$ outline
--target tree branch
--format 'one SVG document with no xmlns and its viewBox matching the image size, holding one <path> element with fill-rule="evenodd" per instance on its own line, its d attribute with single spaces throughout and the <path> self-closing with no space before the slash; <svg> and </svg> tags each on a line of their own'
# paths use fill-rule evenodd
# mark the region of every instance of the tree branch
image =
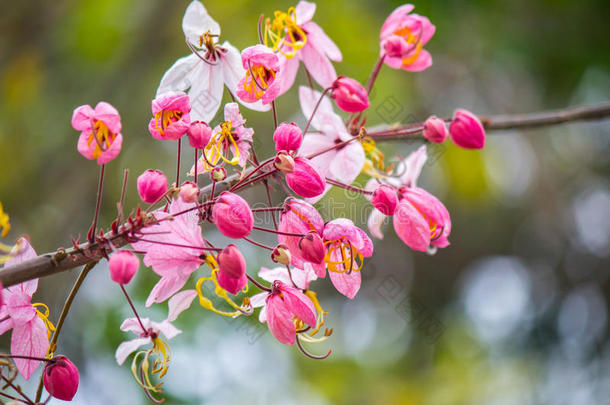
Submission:
<svg viewBox="0 0 610 405">
<path fill-rule="evenodd" d="M 54 252 L 44 254 L 16 265 L 6 267 L 0 270 L 0 281 L 5 288 L 25 281 L 50 275 L 75 268 L 86 264 L 99 261 L 106 253 L 106 248 L 94 242 L 79 245 L 78 249 L 74 248 L 65 250 L 61 248 Z M 488 116 L 479 118 L 487 130 L 522 129 L 553 125 L 576 121 L 610 118 L 610 101 L 596 105 L 575 107 L 552 111 L 526 114 Z M 424 123 L 415 123 L 388 129 L 369 132 L 369 136 L 373 137 L 376 141 L 415 139 L 422 139 L 420 132 Z M 119 248 L 129 243 L 127 233 L 116 234 L 109 232 L 104 235 L 115 247 Z M 221 182 L 217 182 L 215 188 L 216 193 L 227 190 L 239 181 L 239 175 L 233 175 Z M 211 197 L 212 184 L 201 189 L 200 198 L 202 202 L 206 201 Z M 262 177 L 255 182 L 247 185 L 249 186 L 267 177 Z M 246 174 L 247 175 L 254 169 L 250 169 Z"/>
</svg>

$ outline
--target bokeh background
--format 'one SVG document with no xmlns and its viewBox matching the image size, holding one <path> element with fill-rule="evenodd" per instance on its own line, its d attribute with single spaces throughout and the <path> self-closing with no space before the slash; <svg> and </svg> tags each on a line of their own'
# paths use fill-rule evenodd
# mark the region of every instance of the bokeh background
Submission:
<svg viewBox="0 0 610 405">
<path fill-rule="evenodd" d="M 306 359 L 293 348 L 280 345 L 256 319 L 227 321 L 195 305 L 176 322 L 184 332 L 170 342 L 174 358 L 165 382 L 166 403 L 175 404 L 571 404 L 610 404 L 610 348 L 608 326 L 610 258 L 610 120 L 527 131 L 492 132 L 484 152 L 463 151 L 449 145 L 432 149 L 420 183 L 444 202 L 453 217 L 452 245 L 432 256 L 412 252 L 397 239 L 390 227 L 363 271 L 363 288 L 353 302 L 341 296 L 324 280 L 315 284 L 335 333 L 327 343 L 309 349 L 322 354 L 331 346 L 334 354 L 324 362 Z M 85 235 L 93 215 L 98 166 L 76 153 L 77 133 L 69 126 L 73 107 L 105 100 L 116 106 L 122 115 L 124 142 L 122 154 L 108 166 L 101 224 L 108 225 L 114 217 L 124 167 L 131 171 L 126 207 L 138 206 L 135 179 L 146 168 L 158 168 L 169 174 L 175 171 L 175 144 L 154 141 L 147 131 L 151 101 L 163 72 L 178 58 L 187 54 L 180 22 L 188 1 L 112 0 L 3 1 L 0 14 L 0 198 L 14 225 L 7 241 L 26 233 L 39 253 L 70 245 L 70 236 Z M 423 73 L 415 74 L 383 68 L 373 99 L 368 122 L 374 125 L 425 119 L 431 113 L 448 117 L 457 106 L 482 114 L 524 112 L 605 101 L 610 98 L 610 2 L 603 0 L 495 0 L 489 1 L 439 0 L 416 3 L 416 12 L 428 16 L 438 29 L 428 46 L 435 64 Z M 147 402 L 131 376 L 128 363 L 119 368 L 112 353 L 127 336 L 118 330 L 122 319 L 131 316 L 118 288 L 110 281 L 104 262 L 86 280 L 60 338 L 58 351 L 71 357 L 81 370 L 81 385 L 74 404 L 142 404 Z M 365 81 L 378 55 L 378 31 L 385 18 L 400 1 L 334 0 L 319 2 L 315 18 L 342 50 L 344 62 L 336 64 L 337 72 Z M 255 43 L 257 16 L 295 5 L 286 1 L 209 1 L 203 3 L 222 28 L 222 37 L 241 49 Z M 361 197 L 335 192 L 318 205 L 325 218 L 348 216 L 364 228 L 369 210 Z M 49 304 L 54 320 L 77 274 L 76 270 L 42 280 L 35 300 Z M 143 267 L 129 289 L 144 316 L 165 319 L 166 304 L 145 310 L 142 305 L 157 276 Z M 271 115 L 243 110 L 250 126 L 255 127 L 259 157 L 271 154 Z M 294 90 L 277 101 L 280 120 L 304 123 Z M 245 247 L 250 274 L 271 263 L 266 253 Z M 416 144 L 394 143 L 381 146 L 386 153 L 405 156 Z M 250 201 L 263 200 L 261 188 L 246 192 Z M 206 238 L 221 240 L 210 226 L 205 227 Z M 8 349 L 8 332 L 0 341 L 2 350 Z M 272 195 L 276 202 L 284 199 L 280 189 Z M 22 383 L 31 392 L 33 383 Z"/>
</svg>

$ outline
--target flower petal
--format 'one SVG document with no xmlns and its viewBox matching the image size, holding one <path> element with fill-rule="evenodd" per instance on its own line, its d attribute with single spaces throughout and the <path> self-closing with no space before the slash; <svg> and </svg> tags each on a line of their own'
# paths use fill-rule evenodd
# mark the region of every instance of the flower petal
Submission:
<svg viewBox="0 0 610 405">
<path fill-rule="evenodd" d="M 183 31 L 187 39 L 191 44 L 200 49 L 204 46 L 201 41 L 201 36 L 208 31 L 212 34 L 220 35 L 221 31 L 219 24 L 208 14 L 206 9 L 200 1 L 195 0 L 190 3 L 185 12 L 182 23 Z"/>
<path fill-rule="evenodd" d="M 32 320 L 22 325 L 15 325 L 11 338 L 11 354 L 35 357 L 44 357 L 47 353 L 49 345 L 45 323 L 40 317 L 36 316 Z M 40 361 L 20 359 L 14 359 L 15 364 L 22 375 L 27 381 L 38 366 Z"/>
<path fill-rule="evenodd" d="M 171 298 L 168 303 L 169 311 L 167 321 L 171 322 L 177 319 L 178 315 L 185 310 L 189 308 L 197 294 L 196 290 L 185 290 L 178 293 Z"/>
<path fill-rule="evenodd" d="M 349 298 L 353 299 L 359 290 L 361 285 L 361 276 L 360 271 L 355 271 L 349 274 L 346 272 L 342 273 L 329 271 L 329 276 L 331 281 L 337 290 L 339 292 Z"/>
<path fill-rule="evenodd" d="M 140 347 L 149 343 L 151 343 L 151 339 L 148 337 L 144 338 L 138 338 L 131 340 L 123 342 L 120 344 L 115 353 L 115 358 L 118 364 L 122 365 L 128 356 L 135 351 Z"/>
</svg>

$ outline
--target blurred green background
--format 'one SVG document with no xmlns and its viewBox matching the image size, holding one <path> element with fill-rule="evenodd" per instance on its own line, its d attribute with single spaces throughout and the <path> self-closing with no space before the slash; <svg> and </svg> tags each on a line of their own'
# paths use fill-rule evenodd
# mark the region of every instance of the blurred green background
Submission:
<svg viewBox="0 0 610 405">
<path fill-rule="evenodd" d="M 332 346 L 334 355 L 324 361 L 313 361 L 278 343 L 256 319 L 228 322 L 195 305 L 176 322 L 184 332 L 170 342 L 174 357 L 164 385 L 167 403 L 176 404 L 452 404 L 610 404 L 610 350 L 608 326 L 610 243 L 609 120 L 530 131 L 491 133 L 484 152 L 463 151 L 448 145 L 432 149 L 420 184 L 443 200 L 453 219 L 451 246 L 430 257 L 407 249 L 389 228 L 363 271 L 363 287 L 353 302 L 341 296 L 324 281 L 314 283 L 335 333 L 327 343 L 310 349 L 321 354 Z M 120 156 L 108 165 L 101 225 L 112 222 L 124 168 L 131 171 L 126 207 L 138 206 L 135 179 L 145 168 L 159 168 L 169 175 L 175 171 L 175 145 L 153 140 L 147 130 L 151 101 L 163 72 L 179 57 L 188 54 L 180 24 L 188 1 L 108 0 L 3 2 L 0 17 L 0 198 L 12 221 L 11 241 L 27 233 L 39 253 L 70 245 L 70 236 L 85 235 L 93 215 L 98 166 L 76 153 L 77 132 L 69 126 L 75 106 L 107 100 L 122 113 L 124 144 Z M 605 101 L 610 98 L 610 2 L 603 0 L 497 0 L 493 1 L 438 0 L 416 3 L 416 12 L 429 17 L 438 29 L 427 47 L 435 64 L 425 72 L 416 74 L 384 68 L 373 92 L 370 125 L 423 120 L 432 113 L 447 117 L 459 106 L 480 114 L 524 112 Z M 131 315 L 103 263 L 86 280 L 60 338 L 58 351 L 71 357 L 81 370 L 81 385 L 75 404 L 138 404 L 147 402 L 130 375 L 128 363 L 117 367 L 112 354 L 120 342 L 131 337 L 118 331 L 121 320 Z M 314 18 L 343 51 L 343 62 L 336 64 L 337 72 L 365 82 L 378 54 L 378 32 L 385 18 L 400 1 L 333 0 L 320 2 Z M 222 26 L 222 37 L 241 49 L 255 43 L 257 17 L 295 4 L 285 1 L 241 1 L 204 1 L 209 12 Z M 364 199 L 336 192 L 318 204 L 326 220 L 347 215 L 365 229 L 368 212 Z M 77 274 L 76 270 L 42 280 L 34 300 L 48 303 L 54 320 Z M 166 304 L 146 310 L 142 305 L 157 277 L 144 267 L 129 287 L 143 315 L 160 321 L 166 317 Z M 255 134 L 259 157 L 271 154 L 272 115 L 242 110 Z M 297 103 L 296 88 L 278 100 L 279 120 L 305 122 Z M 272 264 L 265 253 L 245 247 L 250 274 Z M 381 146 L 388 155 L 404 155 L 419 145 L 396 143 Z M 263 200 L 261 188 L 246 192 L 250 201 Z M 220 240 L 209 224 L 204 230 L 207 238 Z M 8 348 L 8 332 L 0 341 L 2 349 Z M 284 195 L 277 189 L 273 199 L 280 202 Z"/>
</svg>

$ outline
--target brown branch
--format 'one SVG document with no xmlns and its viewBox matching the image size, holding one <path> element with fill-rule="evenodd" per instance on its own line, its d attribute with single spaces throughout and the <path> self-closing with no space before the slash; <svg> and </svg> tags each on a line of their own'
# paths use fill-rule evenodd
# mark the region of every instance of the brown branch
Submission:
<svg viewBox="0 0 610 405">
<path fill-rule="evenodd" d="M 78 249 L 72 248 L 67 250 L 59 249 L 55 252 L 44 254 L 16 265 L 10 266 L 0 270 L 0 281 L 5 288 L 28 280 L 50 275 L 75 268 L 90 263 L 98 261 L 105 256 L 105 248 L 96 242 L 80 244 Z M 610 101 L 596 105 L 575 107 L 546 112 L 511 115 L 500 115 L 481 117 L 481 121 L 487 130 L 526 129 L 577 121 L 610 118 Z M 376 141 L 416 139 L 421 139 L 421 135 L 417 132 L 421 130 L 422 123 L 415 123 L 394 128 L 376 131 L 371 131 L 368 135 L 374 137 Z M 126 233 L 114 234 L 110 232 L 104 235 L 117 248 L 126 245 L 129 241 Z M 216 193 L 227 190 L 239 180 L 238 175 L 232 175 L 222 182 L 217 182 L 215 188 Z M 212 184 L 201 189 L 201 201 L 207 201 L 210 197 L 212 189 Z M 267 178 L 262 177 L 255 182 Z"/>
</svg>

